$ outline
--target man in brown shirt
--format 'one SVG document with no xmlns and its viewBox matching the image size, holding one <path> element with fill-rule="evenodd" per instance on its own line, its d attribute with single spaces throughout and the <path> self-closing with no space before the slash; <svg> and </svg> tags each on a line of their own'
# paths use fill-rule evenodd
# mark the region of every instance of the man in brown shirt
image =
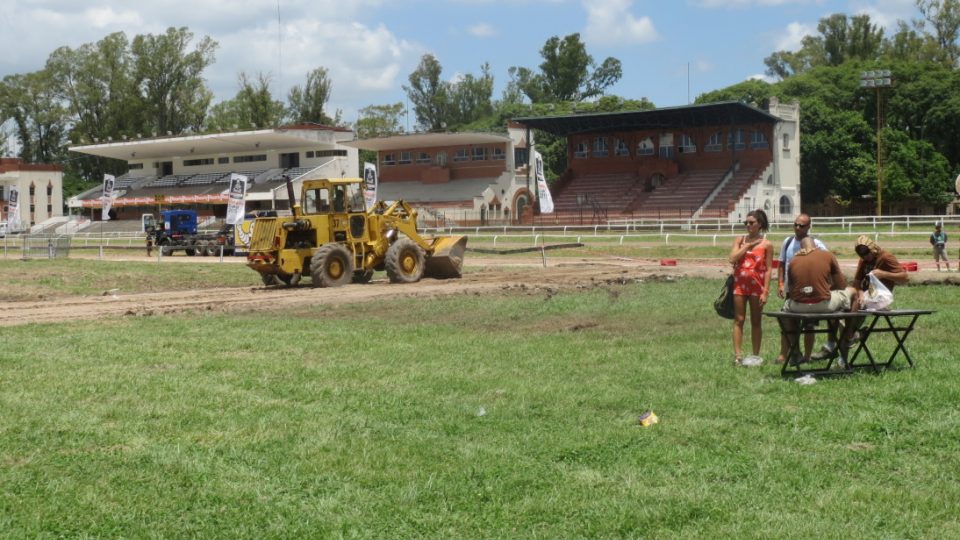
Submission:
<svg viewBox="0 0 960 540">
<path fill-rule="evenodd" d="M 835 256 L 829 251 L 817 249 L 812 238 L 806 237 L 801 242 L 801 249 L 793 259 L 788 270 L 789 293 L 783 309 L 790 312 L 801 313 L 828 313 L 858 309 L 859 294 L 854 287 L 847 287 L 846 279 Z M 804 342 L 804 360 L 809 359 L 812 346 L 810 342 Z M 835 342 L 835 327 L 831 326 L 831 340 Z"/>
</svg>

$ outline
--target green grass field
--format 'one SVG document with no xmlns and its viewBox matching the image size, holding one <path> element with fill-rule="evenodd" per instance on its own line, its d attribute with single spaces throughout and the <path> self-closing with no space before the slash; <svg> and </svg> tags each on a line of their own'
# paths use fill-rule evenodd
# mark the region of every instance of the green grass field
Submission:
<svg viewBox="0 0 960 540">
<path fill-rule="evenodd" d="M 720 281 L 681 279 L 553 293 L 543 291 L 302 309 L 285 314 L 185 315 L 4 328 L 0 372 L 0 529 L 4 538 L 182 537 L 259 538 L 340 537 L 388 538 L 567 537 L 958 538 L 960 422 L 956 329 L 960 288 L 948 285 L 897 287 L 897 305 L 938 310 L 922 321 L 909 343 L 917 368 L 823 379 L 810 387 L 781 379 L 777 366 L 733 368 L 729 321 L 717 318 L 710 307 Z M 764 357 L 776 356 L 777 332 L 767 320 Z M 661 417 L 658 425 L 640 428 L 636 417 L 649 408 Z"/>
</svg>

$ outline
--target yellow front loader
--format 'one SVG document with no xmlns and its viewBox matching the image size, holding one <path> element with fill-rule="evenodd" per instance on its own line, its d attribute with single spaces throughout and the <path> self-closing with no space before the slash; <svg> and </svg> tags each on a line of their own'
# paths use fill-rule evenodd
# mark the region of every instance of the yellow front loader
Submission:
<svg viewBox="0 0 960 540">
<path fill-rule="evenodd" d="M 279 284 L 296 285 L 303 276 L 309 276 L 314 287 L 336 287 L 352 282 L 363 283 L 369 281 L 376 270 L 385 270 L 391 282 L 408 283 L 419 281 L 423 276 L 438 278 L 457 278 L 461 276 L 463 258 L 467 241 L 467 236 L 423 237 L 416 229 L 416 212 L 403 200 L 388 205 L 379 201 L 370 210 L 364 207 L 362 192 L 363 179 L 357 178 L 304 180 L 299 204 L 295 199 L 291 182 L 286 185 L 293 215 L 276 217 L 258 217 L 254 222 L 247 259 L 247 266 L 260 273 L 265 285 Z"/>
</svg>

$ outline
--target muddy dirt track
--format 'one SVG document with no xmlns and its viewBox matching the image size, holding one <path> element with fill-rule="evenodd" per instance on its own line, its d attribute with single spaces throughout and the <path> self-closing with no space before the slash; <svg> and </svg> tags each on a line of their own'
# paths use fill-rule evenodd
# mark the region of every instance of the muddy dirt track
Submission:
<svg viewBox="0 0 960 540">
<path fill-rule="evenodd" d="M 312 288 L 307 279 L 299 287 L 279 288 L 257 286 L 230 288 L 196 289 L 158 293 L 120 294 L 105 293 L 101 296 L 72 297 L 22 302 L 0 302 L 0 326 L 96 319 L 114 317 L 160 315 L 193 312 L 235 312 L 270 311 L 299 306 L 334 305 L 402 298 L 429 298 L 460 294 L 491 294 L 539 290 L 551 292 L 634 282 L 641 280 L 674 279 L 685 277 L 721 278 L 727 270 L 720 260 L 680 260 L 677 266 L 661 266 L 658 260 L 614 258 L 608 259 L 574 259 L 549 261 L 545 268 L 538 258 L 502 260 L 473 258 L 462 279 L 444 280 L 425 279 L 416 284 L 391 284 L 384 277 L 367 284 L 355 284 L 333 289 Z M 931 277 L 922 272 L 911 277 L 918 281 Z M 842 264 L 847 272 L 853 273 L 852 264 Z"/>
<path fill-rule="evenodd" d="M 333 289 L 312 288 L 306 279 L 299 287 L 279 288 L 257 286 L 230 288 L 197 289 L 156 293 L 120 294 L 105 293 L 101 296 L 72 297 L 20 302 L 0 302 L 0 326 L 131 316 L 145 316 L 191 312 L 244 312 L 274 310 L 305 305 L 336 305 L 399 298 L 427 298 L 461 294 L 492 294 L 502 291 L 539 289 L 548 290 L 587 288 L 605 284 L 624 283 L 650 278 L 663 279 L 692 274 L 716 277 L 722 276 L 722 269 L 709 263 L 692 265 L 684 271 L 678 267 L 662 267 L 658 261 L 617 259 L 606 261 L 591 260 L 550 261 L 545 269 L 541 260 L 534 259 L 502 261 L 474 259 L 462 279 L 444 280 L 426 279 L 414 284 L 391 284 L 383 277 L 366 284 L 355 284 Z"/>
</svg>

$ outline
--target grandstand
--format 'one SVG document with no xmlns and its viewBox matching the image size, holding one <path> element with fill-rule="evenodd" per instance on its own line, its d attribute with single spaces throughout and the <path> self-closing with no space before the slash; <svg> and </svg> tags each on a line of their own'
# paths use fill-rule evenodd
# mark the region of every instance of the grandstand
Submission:
<svg viewBox="0 0 960 540">
<path fill-rule="evenodd" d="M 222 219 L 226 213 L 228 183 L 233 173 L 244 175 L 248 180 L 247 210 L 270 209 L 276 202 L 273 192 L 286 175 L 296 180 L 308 172 L 316 170 L 334 176 L 358 176 L 357 151 L 341 144 L 353 139 L 353 132 L 347 129 L 309 124 L 259 130 L 212 134 L 146 138 L 70 147 L 73 152 L 125 161 L 129 170 L 115 180 L 115 197 L 111 207 L 117 215 L 114 223 L 133 221 L 138 228 L 141 214 L 176 207 L 195 208 L 203 219 Z M 68 200 L 68 206 L 82 213 L 87 212 L 92 222 L 101 222 L 102 188 L 98 186 Z M 109 225 L 114 229 L 122 225 Z"/>
<path fill-rule="evenodd" d="M 585 215 L 592 221 L 617 218 L 724 219 L 734 223 L 749 210 L 762 207 L 773 220 L 790 219 L 799 206 L 799 163 L 797 154 L 791 150 L 799 147 L 799 106 L 771 99 L 765 110 L 741 103 L 729 102 L 631 112 L 568 115 L 516 119 L 521 125 L 567 138 L 568 168 L 552 189 L 555 214 L 539 216 L 540 222 L 575 222 Z"/>
</svg>

